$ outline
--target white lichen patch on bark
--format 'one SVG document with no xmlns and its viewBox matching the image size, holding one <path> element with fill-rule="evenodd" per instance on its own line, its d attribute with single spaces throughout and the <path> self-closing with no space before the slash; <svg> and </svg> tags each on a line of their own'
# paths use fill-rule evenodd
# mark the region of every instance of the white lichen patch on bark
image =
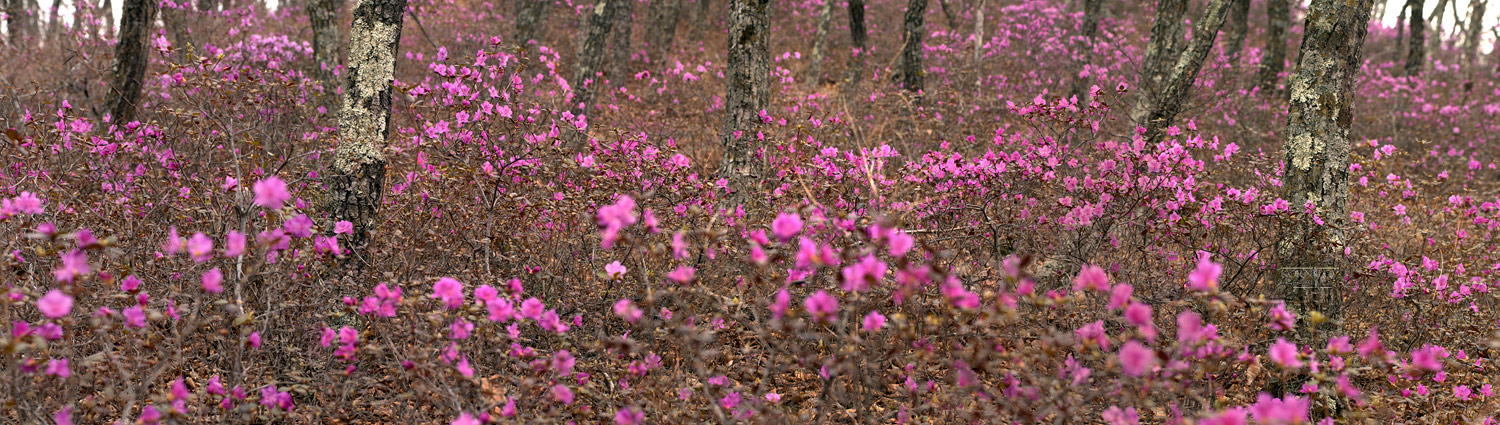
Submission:
<svg viewBox="0 0 1500 425">
<path fill-rule="evenodd" d="M 355 21 L 350 35 L 349 62 L 351 82 L 340 119 L 340 141 L 333 167 L 341 171 L 353 170 L 356 165 L 382 161 L 386 130 L 388 109 L 371 110 L 368 99 L 377 98 L 386 90 L 390 90 L 394 77 L 395 51 L 391 48 L 399 37 L 400 26 L 362 18 Z"/>
</svg>

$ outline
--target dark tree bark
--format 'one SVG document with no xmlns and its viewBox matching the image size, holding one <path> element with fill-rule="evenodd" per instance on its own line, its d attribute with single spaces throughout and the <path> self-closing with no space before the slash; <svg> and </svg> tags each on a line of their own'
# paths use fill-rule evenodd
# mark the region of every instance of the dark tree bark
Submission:
<svg viewBox="0 0 1500 425">
<path fill-rule="evenodd" d="M 340 36 L 338 30 L 338 19 L 344 0 L 310 0 L 305 4 L 313 34 L 312 43 L 314 54 L 314 76 L 322 84 L 324 96 L 330 96 L 337 92 L 338 82 L 334 72 L 340 64 L 339 55 Z"/>
<path fill-rule="evenodd" d="M 515 38 L 517 45 L 523 46 L 527 58 L 535 57 L 537 53 L 536 47 L 531 42 L 537 39 L 539 32 L 545 24 L 545 19 L 552 0 L 515 0 Z"/>
<path fill-rule="evenodd" d="M 938 0 L 941 12 L 945 15 L 949 29 L 956 32 L 958 29 L 958 23 L 948 4 L 948 0 Z"/>
<path fill-rule="evenodd" d="M 747 188 L 756 172 L 751 157 L 761 120 L 758 113 L 769 106 L 769 70 L 768 17 L 771 0 L 730 0 L 728 60 L 726 70 L 724 130 L 721 136 L 723 151 L 719 173 L 729 181 L 735 202 L 742 201 Z"/>
<path fill-rule="evenodd" d="M 215 0 L 197 0 L 197 8 L 201 11 L 213 11 L 218 9 L 219 2 Z"/>
<path fill-rule="evenodd" d="M 1183 35 L 1183 17 L 1187 8 L 1188 0 L 1159 0 L 1151 29 L 1151 34 L 1137 83 L 1138 87 L 1137 101 L 1131 111 L 1131 121 L 1138 126 L 1145 125 L 1143 121 L 1151 109 L 1151 105 L 1157 97 L 1177 58 L 1173 53 L 1177 51 L 1177 45 L 1181 43 Z"/>
<path fill-rule="evenodd" d="M 1336 248 L 1344 240 L 1336 225 L 1347 221 L 1350 133 L 1353 122 L 1355 86 L 1373 0 L 1313 0 L 1308 11 L 1298 67 L 1291 79 L 1288 123 L 1283 151 L 1285 160 L 1282 194 L 1299 214 L 1284 227 L 1277 254 L 1279 296 L 1304 312 L 1319 311 L 1331 317 L 1337 317 L 1338 278 L 1332 274 L 1329 262 L 1338 255 Z M 1316 214 L 1332 226 L 1315 225 L 1312 216 L 1300 214 L 1305 204 L 1311 204 Z M 1317 330 L 1305 326 L 1308 337 Z"/>
<path fill-rule="evenodd" d="M 1080 77 L 1084 68 L 1091 63 L 1095 43 L 1097 39 L 1099 19 L 1103 0 L 1083 0 L 1083 8 L 1084 16 L 1079 29 L 1082 43 L 1083 59 L 1078 65 L 1078 71 L 1073 74 L 1074 79 L 1070 91 L 1071 96 L 1083 102 L 1089 94 L 1088 90 L 1093 79 Z M 982 10 L 978 15 L 982 18 Z M 976 29 L 976 34 L 980 33 Z"/>
<path fill-rule="evenodd" d="M 1426 60 L 1425 22 L 1422 18 L 1423 0 L 1409 0 L 1408 4 L 1411 8 L 1410 23 L 1409 48 L 1404 70 L 1407 76 L 1415 76 L 1420 74 Z"/>
<path fill-rule="evenodd" d="M 1465 55 L 1467 63 L 1467 71 L 1472 75 L 1474 69 L 1478 63 L 1479 57 L 1479 48 L 1482 41 L 1483 18 L 1487 4 L 1486 0 L 1473 0 L 1471 4 L 1471 9 L 1469 17 L 1468 29 L 1465 38 L 1466 42 L 1465 49 Z"/>
<path fill-rule="evenodd" d="M 819 13 L 817 29 L 811 54 L 809 66 L 806 72 L 805 79 L 810 87 L 815 87 L 819 85 L 823 78 L 822 66 L 826 49 L 828 32 L 830 28 L 833 0 L 823 0 Z"/>
<path fill-rule="evenodd" d="M 6 20 L 6 26 L 8 37 L 8 44 L 12 46 L 23 46 L 23 40 L 28 37 L 28 33 L 31 25 L 28 19 L 30 14 L 26 9 L 26 0 L 6 0 L 5 6 Z"/>
<path fill-rule="evenodd" d="M 148 32 L 153 22 L 158 4 L 156 0 L 126 0 L 121 20 L 123 24 L 115 52 L 115 63 L 112 75 L 112 83 L 105 101 L 105 108 L 110 114 L 114 123 L 122 124 L 134 121 L 138 103 L 144 84 L 148 61 Z"/>
<path fill-rule="evenodd" d="M 1450 0 L 1439 0 L 1437 6 L 1429 17 L 1430 21 L 1428 27 L 1432 30 L 1427 39 L 1426 51 L 1437 52 L 1441 46 L 1440 43 L 1443 38 L 1443 29 L 1444 13 Z"/>
<path fill-rule="evenodd" d="M 345 242 L 355 257 L 361 254 L 369 239 L 369 232 L 376 227 L 386 163 L 384 152 L 390 129 L 394 71 L 406 8 L 407 0 L 359 0 L 353 12 L 346 73 L 348 78 L 344 93 L 344 104 L 340 113 L 340 136 L 328 181 L 329 187 L 327 207 L 333 222 L 348 221 L 354 225 Z"/>
<path fill-rule="evenodd" d="M 903 47 L 900 53 L 900 63 L 899 70 L 894 76 L 903 89 L 919 94 L 923 90 L 922 39 L 925 31 L 924 26 L 925 17 L 928 0 L 909 0 L 904 19 L 903 34 Z"/>
<path fill-rule="evenodd" d="M 1146 124 L 1146 137 L 1149 143 L 1155 143 L 1162 134 L 1162 130 L 1173 124 L 1185 101 L 1200 69 L 1212 48 L 1217 34 L 1225 22 L 1231 0 L 1210 0 L 1201 17 L 1195 24 L 1192 39 L 1179 57 L 1171 72 L 1170 77 L 1151 109 Z"/>
<path fill-rule="evenodd" d="M 604 61 L 608 38 L 614 20 L 612 15 L 617 9 L 610 3 L 630 0 L 598 0 L 587 16 L 583 35 L 577 55 L 577 62 L 573 81 L 570 82 L 575 95 L 571 101 L 573 106 L 572 110 L 581 115 L 590 116 L 595 88 L 601 81 L 597 75 Z"/>
<path fill-rule="evenodd" d="M 866 59 L 868 34 L 865 23 L 865 0 L 848 0 L 848 9 L 851 45 L 852 51 L 849 68 L 849 87 L 855 87 L 863 78 L 863 70 Z"/>
<path fill-rule="evenodd" d="M 649 6 L 650 26 L 646 28 L 646 44 L 650 50 L 648 60 L 654 64 L 662 63 L 671 51 L 681 10 L 681 0 L 652 0 Z"/>
<path fill-rule="evenodd" d="M 714 25 L 715 16 L 713 12 L 712 0 L 697 0 L 697 7 L 694 13 L 694 21 L 701 24 L 706 23 L 710 25 Z"/>
<path fill-rule="evenodd" d="M 182 8 L 187 6 L 180 5 L 176 7 L 161 7 L 160 11 L 163 23 L 171 36 L 171 42 L 178 61 L 181 63 L 187 63 L 193 50 L 193 43 L 189 35 L 186 21 L 185 21 Z"/>
<path fill-rule="evenodd" d="M 1281 72 L 1285 69 L 1286 45 L 1286 39 L 1290 24 L 1290 9 L 1289 0 L 1267 0 L 1267 13 L 1268 17 L 1267 44 L 1266 51 L 1259 66 L 1257 78 L 1257 84 L 1264 93 L 1272 93 L 1277 89 Z"/>
<path fill-rule="evenodd" d="M 1234 0 L 1230 12 L 1227 23 L 1226 36 L 1225 56 L 1229 58 L 1231 62 L 1238 64 L 1238 57 L 1244 46 L 1249 30 L 1249 16 L 1251 0 Z"/>
<path fill-rule="evenodd" d="M 632 68 L 629 63 L 634 52 L 632 47 L 633 17 L 635 0 L 618 0 L 611 2 L 610 7 L 614 8 L 613 17 L 614 21 L 611 30 L 613 35 L 610 49 L 611 55 L 608 79 L 611 85 L 616 86 L 622 85 L 632 73 Z"/>
<path fill-rule="evenodd" d="M 1401 8 L 1399 11 L 1396 27 L 1398 31 L 1397 37 L 1394 45 L 1396 46 L 1396 56 L 1398 61 L 1403 60 L 1406 52 L 1405 44 L 1406 40 L 1407 13 L 1412 0 L 1403 0 Z"/>
<path fill-rule="evenodd" d="M 53 0 L 50 9 L 44 37 L 48 42 L 55 42 L 58 38 L 58 34 L 60 31 L 58 24 L 59 11 L 61 0 Z M 75 14 L 77 13 L 75 9 Z"/>
</svg>

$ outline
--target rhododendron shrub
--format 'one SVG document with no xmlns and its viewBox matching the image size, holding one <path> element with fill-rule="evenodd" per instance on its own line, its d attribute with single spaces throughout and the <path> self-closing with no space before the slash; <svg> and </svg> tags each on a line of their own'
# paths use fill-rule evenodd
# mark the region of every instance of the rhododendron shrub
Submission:
<svg viewBox="0 0 1500 425">
<path fill-rule="evenodd" d="M 1395 61 L 1372 54 L 1358 81 L 1349 217 L 1318 217 L 1342 236 L 1323 261 L 1322 305 L 1277 298 L 1279 227 L 1310 212 L 1280 198 L 1279 133 L 1285 106 L 1249 82 L 1263 44 L 1252 40 L 1237 58 L 1210 55 L 1187 115 L 1151 144 L 1124 117 L 1149 18 L 1118 6 L 1092 44 L 1072 36 L 1082 16 L 1053 1 L 988 3 L 982 38 L 958 26 L 928 25 L 924 98 L 919 106 L 886 83 L 887 71 L 871 60 L 868 78 L 810 89 L 799 77 L 819 2 L 777 3 L 771 39 L 773 95 L 754 140 L 759 179 L 738 205 L 717 170 L 724 41 L 717 32 L 682 26 L 704 41 L 680 42 L 666 61 L 636 55 L 636 72 L 599 90 L 593 117 L 573 116 L 572 26 L 585 8 L 562 8 L 530 58 L 494 28 L 510 27 L 509 4 L 412 2 L 419 20 L 401 38 L 385 186 L 371 244 L 357 253 L 345 240 L 353 225 L 329 219 L 321 205 L 338 116 L 319 100 L 299 11 L 242 5 L 185 13 L 200 38 L 188 53 L 158 33 L 139 123 L 109 122 L 94 116 L 86 83 L 17 92 L 0 103 L 0 229 L 5 279 L 0 279 L 0 423 L 776 423 L 1150 423 L 1481 422 L 1492 414 L 1496 316 L 1491 286 L 1500 261 L 1491 247 L 1500 218 L 1492 140 L 1500 94 L 1494 83 L 1449 66 L 1457 51 L 1439 48 L 1423 78 L 1394 77 Z M 112 43 L 77 28 L 41 52 L 81 51 L 78 79 L 90 77 Z M 899 50 L 898 29 L 874 25 L 874 58 Z M 830 37 L 828 75 L 847 73 L 847 41 Z M 1392 29 L 1372 27 L 1368 49 L 1392 49 Z M 898 2 L 869 2 L 872 20 L 896 17 Z M 1081 98 L 1056 94 L 1082 76 L 1092 88 Z M 50 59 L 23 72 L 68 76 Z M 13 48 L 0 54 L 25 64 L 39 54 Z M 978 19 L 971 7 L 953 7 L 959 22 Z M 589 137 L 579 147 L 562 142 L 580 130 Z"/>
</svg>

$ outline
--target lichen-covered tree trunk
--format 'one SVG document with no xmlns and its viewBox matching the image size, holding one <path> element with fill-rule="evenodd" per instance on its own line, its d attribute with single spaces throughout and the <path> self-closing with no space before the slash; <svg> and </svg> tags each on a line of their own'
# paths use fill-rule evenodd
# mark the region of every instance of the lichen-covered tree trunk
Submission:
<svg viewBox="0 0 1500 425">
<path fill-rule="evenodd" d="M 630 0 L 598 0 L 587 16 L 577 57 L 574 78 L 570 83 L 573 88 L 574 95 L 571 101 L 573 112 L 589 117 L 592 110 L 593 98 L 597 86 L 600 81 L 597 74 L 604 61 L 609 34 L 613 23 L 613 14 L 617 9 L 610 3 Z"/>
<path fill-rule="evenodd" d="M 1217 34 L 1225 22 L 1231 0 L 1210 0 L 1201 17 L 1195 24 L 1193 37 L 1188 46 L 1180 55 L 1156 101 L 1152 102 L 1150 112 L 1147 116 L 1145 136 L 1150 143 L 1156 142 L 1166 127 L 1173 125 L 1176 116 L 1189 96 L 1190 90 L 1204 62 L 1212 48 Z"/>
<path fill-rule="evenodd" d="M 306 11 L 308 15 L 312 32 L 312 43 L 315 68 L 314 73 L 315 78 L 321 83 L 325 96 L 331 96 L 337 92 L 338 80 L 334 74 L 339 65 L 339 50 L 340 38 L 338 30 L 338 18 L 340 10 L 343 4 L 343 0 L 309 0 L 306 5 Z"/>
<path fill-rule="evenodd" d="M 1233 0 L 1227 23 L 1226 36 L 1225 54 L 1237 67 L 1239 54 L 1243 49 L 1249 30 L 1250 0 Z"/>
<path fill-rule="evenodd" d="M 805 75 L 805 79 L 810 87 L 815 87 L 820 84 L 823 78 L 822 66 L 824 59 L 831 19 L 834 0 L 823 0 L 819 12 L 817 29 L 811 54 L 809 66 Z"/>
<path fill-rule="evenodd" d="M 1091 62 L 1094 46 L 1097 39 L 1098 27 L 1103 0 L 1083 0 L 1083 6 L 1084 17 L 1080 24 L 1080 36 L 1082 55 L 1074 75 L 1070 93 L 1072 97 L 1076 98 L 1083 103 L 1088 95 L 1087 91 L 1091 84 L 1092 79 L 1082 77 L 1083 71 Z M 982 10 L 977 14 L 982 17 Z M 980 33 L 976 28 L 976 34 Z"/>
<path fill-rule="evenodd" d="M 1347 221 L 1350 133 L 1353 122 L 1355 86 L 1373 0 L 1313 0 L 1308 10 L 1299 63 L 1289 82 L 1290 97 L 1288 121 L 1284 146 L 1285 172 L 1283 176 L 1282 198 L 1289 201 L 1296 215 L 1286 222 L 1277 252 L 1279 296 L 1304 312 L 1318 311 L 1330 316 L 1337 314 L 1338 283 L 1327 267 L 1338 254 L 1335 247 L 1344 242 L 1337 226 Z M 1304 205 L 1311 205 L 1314 213 L 1328 225 L 1315 224 L 1314 216 L 1303 214 Z"/>
<path fill-rule="evenodd" d="M 138 103 L 144 84 L 148 61 L 148 32 L 153 22 L 158 4 L 156 0 L 127 0 L 122 13 L 120 37 L 115 50 L 115 61 L 110 88 L 105 101 L 105 108 L 110 114 L 114 123 L 122 124 L 134 121 Z"/>
<path fill-rule="evenodd" d="M 1177 58 L 1173 53 L 1183 37 L 1183 16 L 1187 8 L 1188 0 L 1158 0 L 1156 7 L 1156 12 L 1151 29 L 1150 37 L 1137 84 L 1138 93 L 1136 102 L 1131 111 L 1131 121 L 1138 126 L 1144 125 L 1144 121 L 1167 78 Z"/>
<path fill-rule="evenodd" d="M 1286 45 L 1286 39 L 1290 24 L 1290 9 L 1289 0 L 1267 0 L 1266 7 L 1268 17 L 1267 38 L 1267 45 L 1258 68 L 1257 84 L 1264 93 L 1272 93 L 1277 89 L 1281 72 L 1285 69 Z"/>
<path fill-rule="evenodd" d="M 851 46 L 852 50 L 849 67 L 849 88 L 855 87 L 863 78 L 863 69 L 866 61 L 868 33 L 865 22 L 865 0 L 848 0 L 848 10 Z"/>
<path fill-rule="evenodd" d="M 354 225 L 344 242 L 357 257 L 369 241 L 369 231 L 377 225 L 377 209 L 382 192 L 386 163 L 384 152 L 390 127 L 395 62 L 397 58 L 407 0 L 359 0 L 353 12 L 346 72 L 348 79 L 344 94 L 344 104 L 341 110 L 339 139 L 328 182 L 329 187 L 327 207 L 332 221 L 347 221 Z"/>
<path fill-rule="evenodd" d="M 531 58 L 535 57 L 537 49 L 531 42 L 538 39 L 538 34 L 544 25 L 545 19 L 552 0 L 515 0 L 515 38 L 517 45 L 524 47 L 526 57 Z"/>
<path fill-rule="evenodd" d="M 646 28 L 646 43 L 649 49 L 649 62 L 656 64 L 661 64 L 670 53 L 674 39 L 681 9 L 681 0 L 652 0 L 649 6 L 650 26 Z"/>
<path fill-rule="evenodd" d="M 755 173 L 751 157 L 758 127 L 761 123 L 759 112 L 769 106 L 769 71 L 768 16 L 771 0 L 730 0 L 728 55 L 726 73 L 724 128 L 721 137 L 723 153 L 718 174 L 729 181 L 735 203 L 743 200 L 747 186 Z"/>
<path fill-rule="evenodd" d="M 1473 71 L 1478 63 L 1479 57 L 1479 48 L 1482 42 L 1483 19 L 1485 11 L 1487 5 L 1485 0 L 1472 0 L 1471 9 L 1469 16 L 1469 24 L 1465 38 L 1465 56 L 1467 63 L 1467 72 L 1472 75 Z"/>
<path fill-rule="evenodd" d="M 904 18 L 903 33 L 903 46 L 900 55 L 900 62 L 899 71 L 894 76 L 902 88 L 908 91 L 919 93 L 923 90 L 922 41 L 924 33 L 924 23 L 928 0 L 909 0 Z"/>
<path fill-rule="evenodd" d="M 610 7 L 614 8 L 611 31 L 613 35 L 610 49 L 611 55 L 608 79 L 612 85 L 617 86 L 623 84 L 632 73 L 630 62 L 634 50 L 632 46 L 633 18 L 635 0 L 618 0 L 611 2 Z"/>
<path fill-rule="evenodd" d="M 1408 52 L 1404 70 L 1407 76 L 1415 76 L 1420 74 L 1426 59 L 1425 22 L 1422 18 L 1423 0 L 1409 0 L 1408 4 L 1411 9 Z"/>
</svg>

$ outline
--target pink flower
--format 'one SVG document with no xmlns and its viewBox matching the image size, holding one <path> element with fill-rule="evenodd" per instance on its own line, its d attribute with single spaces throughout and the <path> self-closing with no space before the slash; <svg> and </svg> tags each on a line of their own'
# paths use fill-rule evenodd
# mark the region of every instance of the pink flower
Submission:
<svg viewBox="0 0 1500 425">
<path fill-rule="evenodd" d="M 1126 284 L 1116 285 L 1111 291 L 1111 294 L 1107 309 L 1111 311 L 1121 308 L 1129 304 L 1133 293 L 1133 286 Z"/>
<path fill-rule="evenodd" d="M 1268 311 L 1271 322 L 1269 325 L 1272 329 L 1280 331 L 1287 331 L 1295 328 L 1296 315 L 1288 311 L 1284 302 L 1277 302 L 1279 303 Z"/>
<path fill-rule="evenodd" d="M 67 253 L 60 255 L 61 266 L 53 271 L 55 277 L 57 281 L 71 283 L 78 277 L 88 274 L 91 270 L 88 264 L 87 254 L 85 252 L 75 248 Z"/>
<path fill-rule="evenodd" d="M 182 241 L 176 228 L 173 226 L 168 228 L 168 236 L 162 247 L 163 251 L 168 255 L 175 255 L 182 251 Z"/>
<path fill-rule="evenodd" d="M 1139 415 L 1137 410 L 1133 407 L 1129 407 L 1123 410 L 1116 406 L 1111 406 L 1102 413 L 1103 420 L 1109 425 L 1139 425 Z"/>
<path fill-rule="evenodd" d="M 64 358 L 55 358 L 49 360 L 47 364 L 44 372 L 49 375 L 56 376 L 60 378 L 67 378 L 71 376 L 71 371 L 68 359 Z"/>
<path fill-rule="evenodd" d="M 272 209 L 279 209 L 291 196 L 287 189 L 285 182 L 278 177 L 273 175 L 266 178 L 255 183 L 252 188 L 254 195 L 253 203 L 259 206 Z"/>
<path fill-rule="evenodd" d="M 74 303 L 74 298 L 54 288 L 37 300 L 37 306 L 44 316 L 54 319 L 65 317 L 70 313 Z"/>
<path fill-rule="evenodd" d="M 571 404 L 574 400 L 574 394 L 568 387 L 558 384 L 551 387 L 551 394 L 555 400 L 564 404 L 565 405 Z"/>
<path fill-rule="evenodd" d="M 1125 310 L 1124 315 L 1127 321 L 1131 324 L 1141 328 L 1150 328 L 1153 326 L 1152 317 L 1152 310 L 1150 306 L 1143 303 L 1136 302 L 1129 305 Z"/>
<path fill-rule="evenodd" d="M 897 230 L 891 233 L 889 237 L 889 253 L 892 257 L 901 258 L 914 247 L 915 241 L 913 237 L 902 231 Z"/>
<path fill-rule="evenodd" d="M 262 344 L 262 338 L 260 332 L 256 331 L 251 333 L 247 338 L 247 342 L 251 348 L 259 348 Z"/>
<path fill-rule="evenodd" d="M 791 299 L 789 292 L 784 287 L 776 293 L 773 303 L 769 307 L 770 310 L 774 318 L 778 319 L 784 316 L 789 307 Z"/>
<path fill-rule="evenodd" d="M 877 332 L 882 329 L 886 321 L 886 317 L 876 311 L 871 310 L 863 319 L 863 329 L 868 332 Z"/>
<path fill-rule="evenodd" d="M 617 411 L 614 418 L 617 425 L 639 425 L 644 423 L 645 415 L 641 410 L 635 407 L 626 407 Z"/>
<path fill-rule="evenodd" d="M 126 326 L 134 328 L 143 328 L 146 324 L 146 317 L 141 306 L 137 305 L 123 310 L 122 313 Z"/>
<path fill-rule="evenodd" d="M 803 227 L 803 223 L 798 214 L 794 213 L 781 213 L 772 223 L 772 232 L 781 242 L 785 243 L 802 231 Z"/>
<path fill-rule="evenodd" d="M 782 397 L 779 393 L 771 392 L 764 395 L 765 399 L 769 402 L 773 404 L 779 403 L 779 401 Z"/>
<path fill-rule="evenodd" d="M 246 240 L 246 235 L 236 230 L 230 230 L 226 236 L 225 245 L 225 250 L 224 255 L 227 257 L 238 257 L 244 253 L 247 241 Z"/>
<path fill-rule="evenodd" d="M 72 406 L 65 406 L 53 414 L 53 419 L 56 425 L 72 425 L 71 416 Z"/>
<path fill-rule="evenodd" d="M 1443 367 L 1440 358 L 1440 348 L 1428 345 L 1412 352 L 1411 357 L 1411 365 L 1416 368 L 1429 371 L 1440 371 Z"/>
<path fill-rule="evenodd" d="M 804 300 L 804 307 L 812 316 L 816 321 L 825 322 L 830 322 L 839 309 L 839 304 L 837 299 L 826 292 L 826 291 L 820 290 Z"/>
<path fill-rule="evenodd" d="M 668 274 L 667 278 L 675 282 L 682 284 L 686 284 L 693 280 L 695 269 L 689 266 L 684 265 L 678 267 Z"/>
<path fill-rule="evenodd" d="M 1152 350 L 1133 340 L 1125 343 L 1119 351 L 1118 356 L 1122 369 L 1127 375 L 1138 377 L 1144 376 L 1150 373 L 1157 363 L 1156 353 Z"/>
<path fill-rule="evenodd" d="M 1308 411 L 1310 407 L 1310 400 L 1292 395 L 1287 395 L 1282 399 L 1276 399 L 1265 393 L 1260 393 L 1256 403 L 1250 407 L 1250 413 L 1255 419 L 1257 423 L 1265 425 L 1287 425 L 1305 423 L 1308 419 Z"/>
<path fill-rule="evenodd" d="M 464 412 L 459 415 L 459 417 L 450 422 L 450 425 L 481 425 L 482 423 L 476 418 L 468 412 Z"/>
<path fill-rule="evenodd" d="M 643 311 L 634 305 L 632 300 L 626 298 L 622 298 L 614 304 L 613 311 L 615 314 L 628 322 L 633 323 L 640 319 L 643 315 Z"/>
<path fill-rule="evenodd" d="M 1219 412 L 1211 416 L 1204 418 L 1198 422 L 1198 425 L 1246 425 L 1246 421 L 1247 411 L 1242 408 L 1235 408 Z"/>
<path fill-rule="evenodd" d="M 465 300 L 463 292 L 463 284 L 455 279 L 448 277 L 441 278 L 433 284 L 433 297 L 441 300 L 448 309 L 456 309 L 462 306 Z"/>
<path fill-rule="evenodd" d="M 861 292 L 869 290 L 871 282 L 878 283 L 887 271 L 887 265 L 877 259 L 872 255 L 867 255 L 858 262 L 842 268 L 843 284 L 843 289 L 852 292 Z"/>
<path fill-rule="evenodd" d="M 1103 321 L 1101 320 L 1085 325 L 1075 330 L 1075 335 L 1080 342 L 1088 342 L 1092 341 L 1102 349 L 1108 349 L 1110 344 L 1103 326 Z"/>
<path fill-rule="evenodd" d="M 1456 398 L 1463 401 L 1468 401 L 1472 393 L 1470 388 L 1464 385 L 1459 385 L 1454 387 L 1454 393 Z"/>
<path fill-rule="evenodd" d="M 612 279 L 617 279 L 625 275 L 625 273 L 629 270 L 618 261 L 613 261 L 605 266 L 604 269 L 607 275 Z"/>
<path fill-rule="evenodd" d="M 600 208 L 596 217 L 598 225 L 602 233 L 601 248 L 609 249 L 618 238 L 620 231 L 637 221 L 635 213 L 636 204 L 634 198 L 623 194 L 615 204 Z"/>
<path fill-rule="evenodd" d="M 213 241 L 203 233 L 198 232 L 188 239 L 187 246 L 187 250 L 191 259 L 199 263 L 205 262 L 212 259 Z"/>
<path fill-rule="evenodd" d="M 1297 346 L 1293 343 L 1287 341 L 1283 338 L 1280 338 L 1270 347 L 1269 352 L 1270 358 L 1279 365 L 1285 368 L 1292 369 L 1299 369 L 1304 365 L 1299 356 Z"/>
<path fill-rule="evenodd" d="M 222 285 L 223 281 L 223 276 L 221 271 L 217 268 L 213 268 L 202 275 L 200 280 L 202 288 L 209 293 L 222 293 L 224 289 Z"/>
<path fill-rule="evenodd" d="M 347 234 L 352 233 L 353 227 L 351 222 L 342 220 L 335 223 L 334 230 L 335 234 Z"/>
<path fill-rule="evenodd" d="M 540 318 L 546 306 L 538 299 L 534 297 L 531 297 L 522 302 L 521 309 L 522 317 L 535 320 Z"/>
<path fill-rule="evenodd" d="M 1218 280 L 1222 273 L 1222 267 L 1220 264 L 1210 261 L 1206 254 L 1199 259 L 1196 269 L 1189 274 L 1188 281 L 1189 288 L 1199 291 L 1210 291 L 1218 287 Z"/>
<path fill-rule="evenodd" d="M 1109 291 L 1109 285 L 1108 277 L 1102 269 L 1094 265 L 1088 265 L 1083 268 L 1074 279 L 1074 285 L 1073 290 L 1078 291 L 1089 289 L 1101 291 Z"/>
</svg>

